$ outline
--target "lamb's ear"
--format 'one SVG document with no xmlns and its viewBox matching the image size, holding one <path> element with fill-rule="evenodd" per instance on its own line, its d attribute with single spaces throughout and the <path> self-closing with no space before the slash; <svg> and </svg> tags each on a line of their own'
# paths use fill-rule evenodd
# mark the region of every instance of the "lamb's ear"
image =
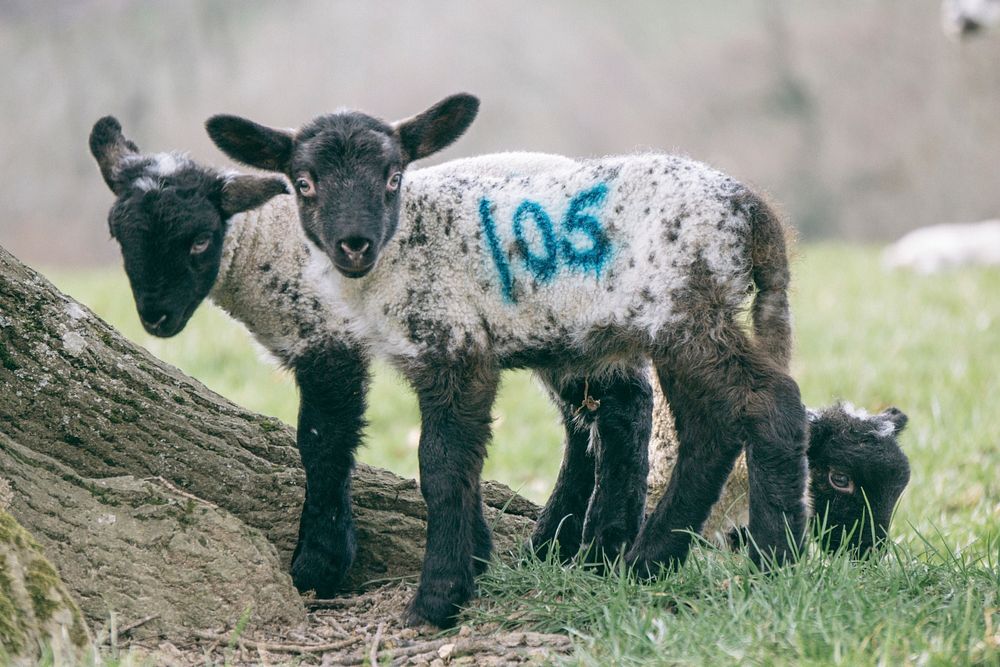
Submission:
<svg viewBox="0 0 1000 667">
<path fill-rule="evenodd" d="M 908 422 L 908 416 L 900 410 L 893 406 L 880 413 L 880 417 L 893 425 L 896 436 L 904 430 Z"/>
<path fill-rule="evenodd" d="M 220 206 L 226 217 L 259 207 L 275 196 L 290 193 L 283 178 L 269 176 L 241 175 L 227 179 L 222 187 L 220 201 Z"/>
<path fill-rule="evenodd" d="M 217 115 L 208 119 L 204 125 L 211 139 L 219 149 L 231 158 L 244 164 L 266 170 L 288 173 L 294 145 L 292 132 L 267 127 L 237 116 L 227 115 Z"/>
<path fill-rule="evenodd" d="M 89 137 L 89 148 L 97 162 L 103 177 L 109 187 L 116 195 L 120 195 L 124 188 L 124 184 L 115 178 L 115 168 L 123 157 L 130 154 L 138 154 L 139 150 L 136 144 L 124 137 L 120 122 L 114 116 L 105 116 L 98 120 L 94 125 Z"/>
<path fill-rule="evenodd" d="M 408 163 L 432 154 L 448 146 L 461 136 L 472 123 L 478 112 L 479 100 L 472 95 L 461 93 L 446 98 L 420 114 L 392 124 L 401 141 L 404 161 Z"/>
</svg>

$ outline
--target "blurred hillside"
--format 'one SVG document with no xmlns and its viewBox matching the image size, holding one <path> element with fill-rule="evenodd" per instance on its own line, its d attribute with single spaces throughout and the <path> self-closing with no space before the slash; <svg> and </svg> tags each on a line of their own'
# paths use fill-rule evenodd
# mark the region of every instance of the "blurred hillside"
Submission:
<svg viewBox="0 0 1000 667">
<path fill-rule="evenodd" d="M 482 97 L 481 116 L 468 134 L 441 158 L 518 148 L 588 156 L 655 148 L 687 153 L 768 191 L 807 238 L 887 239 L 917 225 L 1000 216 L 1000 35 L 957 45 L 941 35 L 937 0 L 676 0 L 581 0 L 464 2 L 436 0 L 403 3 L 306 0 L 277 3 L 243 0 L 74 0 L 5 0 L 0 3 L 0 109 L 0 243 L 30 263 L 76 265 L 118 260 L 104 223 L 111 198 L 85 146 L 91 124 L 102 114 L 114 113 L 143 150 L 184 149 L 203 161 L 226 163 L 201 130 L 204 119 L 215 112 L 243 113 L 265 123 L 291 127 L 340 106 L 358 107 L 389 118 L 405 117 L 460 89 Z"/>
</svg>

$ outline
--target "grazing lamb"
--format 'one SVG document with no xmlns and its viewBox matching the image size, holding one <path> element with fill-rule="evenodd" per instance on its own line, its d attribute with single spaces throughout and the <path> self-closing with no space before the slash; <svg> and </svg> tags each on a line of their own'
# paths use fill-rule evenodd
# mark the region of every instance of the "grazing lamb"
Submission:
<svg viewBox="0 0 1000 667">
<path fill-rule="evenodd" d="M 308 272 L 309 250 L 297 223 L 294 201 L 287 196 L 283 178 L 242 175 L 206 168 L 177 153 L 144 154 L 122 134 L 119 121 L 107 116 L 93 125 L 90 148 L 109 187 L 117 197 L 109 215 L 110 234 L 119 242 L 140 318 L 148 333 L 164 337 L 178 334 L 206 296 L 246 326 L 257 340 L 293 372 L 301 394 L 297 440 L 307 477 L 307 490 L 292 567 L 293 580 L 300 591 L 315 590 L 320 597 L 335 594 L 354 558 L 355 544 L 348 479 L 363 427 L 368 374 L 368 350 L 354 339 L 343 313 L 330 300 L 325 278 Z M 623 375 L 590 382 L 588 392 L 602 402 L 601 414 L 576 415 L 587 380 L 580 378 L 550 390 L 566 424 L 568 462 L 532 539 L 539 545 L 552 539 L 564 507 L 573 506 L 575 513 L 563 522 L 560 537 L 566 552 L 594 540 L 593 534 L 619 533 L 623 543 L 634 538 L 641 522 L 645 496 L 646 453 L 651 429 L 652 391 L 645 375 Z M 618 444 L 610 458 L 630 471 L 631 477 L 616 477 L 616 507 L 597 502 L 592 512 L 587 507 L 595 483 L 593 459 L 603 459 L 601 439 Z M 589 482 L 576 476 L 576 461 L 590 462 Z M 611 482 L 599 482 L 598 487 L 608 489 Z"/>
<path fill-rule="evenodd" d="M 650 359 L 676 418 L 680 454 L 667 491 L 625 557 L 644 573 L 684 562 L 693 530 L 700 530 L 740 450 L 746 447 L 750 484 L 750 530 L 757 546 L 753 558 L 781 562 L 794 553 L 786 534 L 801 538 L 805 529 L 806 420 L 797 385 L 786 371 L 791 345 L 787 292 L 789 276 L 783 226 L 758 196 L 734 180 L 699 163 L 671 155 L 651 154 L 573 161 L 524 172 L 524 155 L 464 159 L 410 172 L 402 184 L 405 166 L 448 145 L 466 130 L 478 110 L 477 98 L 456 94 L 411 119 L 392 124 L 352 110 L 319 117 L 296 132 L 272 129 L 235 116 L 215 116 L 206 125 L 213 142 L 236 161 L 288 175 L 296 187 L 300 222 L 313 247 L 313 270 L 329 289 L 329 301 L 342 303 L 355 336 L 392 360 L 417 391 L 423 421 L 419 450 L 421 489 L 428 506 L 428 540 L 420 587 L 407 612 L 407 622 L 448 625 L 474 591 L 474 559 L 490 553 L 490 537 L 479 504 L 479 481 L 500 370 L 515 367 L 532 367 L 563 391 L 584 375 L 591 386 L 618 376 L 636 377 Z M 632 480 L 637 469 L 616 443 L 606 441 L 597 467 L 608 470 L 593 490 L 591 511 L 619 511 L 619 480 Z M 751 293 L 754 337 L 745 332 L 741 316 Z M 615 544 L 619 537 L 596 535 L 595 542 Z"/>
<path fill-rule="evenodd" d="M 884 266 L 891 269 L 907 268 L 921 274 L 928 275 L 945 270 L 968 265 L 978 265 L 987 266 L 1000 264 L 1000 219 L 974 223 L 934 225 L 917 229 L 908 233 L 885 249 L 882 258 Z"/>
<path fill-rule="evenodd" d="M 810 512 L 827 534 L 820 542 L 830 551 L 841 547 L 845 535 L 851 536 L 845 547 L 862 557 L 887 536 L 894 506 L 909 480 L 909 463 L 897 440 L 907 422 L 907 416 L 895 407 L 873 415 L 846 403 L 839 403 L 826 409 L 807 411 L 810 424 L 808 451 L 809 475 L 806 503 Z M 748 511 L 748 480 L 745 460 L 741 456 L 701 533 L 716 543 L 733 545 L 743 533 Z M 648 502 L 652 507 L 662 494 L 677 457 L 676 440 L 671 438 L 673 427 L 668 408 L 658 397 L 654 411 L 654 445 L 650 449 L 650 468 Z"/>
<path fill-rule="evenodd" d="M 945 33 L 953 37 L 964 38 L 979 33 L 1000 23 L 1000 0 L 942 0 L 942 22 Z"/>
</svg>

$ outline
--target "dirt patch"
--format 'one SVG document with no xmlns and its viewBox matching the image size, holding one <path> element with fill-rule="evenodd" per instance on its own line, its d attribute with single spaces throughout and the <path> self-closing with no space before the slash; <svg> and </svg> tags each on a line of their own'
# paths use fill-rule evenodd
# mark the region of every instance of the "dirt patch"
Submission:
<svg viewBox="0 0 1000 667">
<path fill-rule="evenodd" d="M 190 642 L 182 644 L 142 641 L 130 644 L 119 639 L 119 650 L 132 649 L 138 658 L 147 657 L 157 665 L 189 666 L 211 664 L 244 665 L 279 665 L 291 663 L 306 665 L 353 665 L 374 664 L 371 658 L 375 654 L 379 665 L 482 665 L 541 664 L 572 651 L 570 639 L 566 635 L 503 631 L 494 625 L 463 626 L 446 634 L 429 627 L 416 629 L 403 627 L 400 622 L 404 608 L 414 592 L 413 584 L 395 583 L 356 596 L 311 602 L 307 625 L 274 632 L 237 633 L 233 628 L 219 628 L 195 633 Z"/>
</svg>

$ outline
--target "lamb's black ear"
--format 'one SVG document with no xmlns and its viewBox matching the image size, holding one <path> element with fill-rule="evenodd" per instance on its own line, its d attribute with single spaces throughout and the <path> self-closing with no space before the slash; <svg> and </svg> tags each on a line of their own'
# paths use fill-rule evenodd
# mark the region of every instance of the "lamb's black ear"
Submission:
<svg viewBox="0 0 1000 667">
<path fill-rule="evenodd" d="M 432 154 L 448 146 L 461 136 L 474 120 L 478 112 L 479 100 L 472 95 L 461 93 L 446 98 L 422 113 L 408 119 L 396 122 L 393 126 L 400 137 L 404 160 L 408 163 Z"/>
<path fill-rule="evenodd" d="M 116 195 L 120 195 L 125 185 L 115 178 L 115 168 L 123 157 L 130 154 L 137 154 L 139 150 L 136 144 L 124 137 L 120 122 L 114 116 L 105 116 L 98 120 L 94 125 L 89 137 L 89 146 L 92 154 L 98 163 L 102 176 L 109 187 Z"/>
<path fill-rule="evenodd" d="M 208 119 L 204 125 L 211 139 L 219 149 L 231 158 L 244 164 L 266 170 L 288 173 L 294 144 L 292 132 L 267 127 L 237 116 L 227 115 L 217 115 Z"/>
<path fill-rule="evenodd" d="M 905 428 L 908 422 L 908 416 L 900 410 L 894 406 L 887 409 L 880 414 L 881 417 L 893 424 L 895 435 L 901 433 Z"/>
<path fill-rule="evenodd" d="M 259 207 L 275 196 L 290 193 L 283 178 L 269 176 L 241 175 L 227 179 L 222 187 L 220 201 L 220 206 L 226 217 Z"/>
</svg>

